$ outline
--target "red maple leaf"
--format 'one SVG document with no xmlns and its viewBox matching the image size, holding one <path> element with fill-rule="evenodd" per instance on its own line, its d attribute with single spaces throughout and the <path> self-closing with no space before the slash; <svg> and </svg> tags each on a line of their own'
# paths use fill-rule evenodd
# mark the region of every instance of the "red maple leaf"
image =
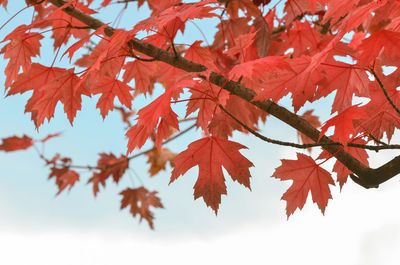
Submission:
<svg viewBox="0 0 400 265">
<path fill-rule="evenodd" d="M 33 63 L 28 71 L 24 71 L 24 72 L 18 75 L 18 76 L 11 86 L 6 96 L 13 95 L 20 93 L 21 94 L 31 90 L 38 91 L 40 91 L 40 88 L 43 87 L 54 80 L 56 78 L 60 76 L 65 73 L 65 69 L 54 67 L 47 67 L 37 63 Z"/>
<path fill-rule="evenodd" d="M 265 121 L 267 114 L 248 102 L 243 100 L 238 97 L 234 95 L 230 95 L 228 99 L 224 108 L 235 117 L 243 122 L 250 128 L 256 131 L 259 130 L 257 126 L 260 119 Z M 208 126 L 209 131 L 215 136 L 226 139 L 231 136 L 234 130 L 243 131 L 241 132 L 248 133 L 247 129 L 243 128 L 238 122 L 234 120 L 224 112 L 220 111 L 214 114 L 211 121 Z"/>
<path fill-rule="evenodd" d="M 60 168 L 53 167 L 52 169 L 51 167 L 51 173 L 50 173 L 48 178 L 50 179 L 54 177 L 56 178 L 56 184 L 58 187 L 58 191 L 56 195 L 59 195 L 62 191 L 68 187 L 69 192 L 78 180 L 79 182 L 79 175 L 76 171 L 72 170 L 71 171 L 68 167 Z"/>
<path fill-rule="evenodd" d="M 350 107 L 336 116 L 330 119 L 322 126 L 319 139 L 325 134 L 329 127 L 335 126 L 334 135 L 339 142 L 346 143 L 349 139 L 349 135 L 354 134 L 354 129 L 353 120 L 361 119 L 366 117 L 364 110 L 358 106 L 359 104 Z"/>
<path fill-rule="evenodd" d="M 121 209 L 124 209 L 126 207 L 130 207 L 130 212 L 133 216 L 140 215 L 140 220 L 145 219 L 148 223 L 151 229 L 154 229 L 153 222 L 154 217 L 152 212 L 150 211 L 150 207 L 159 208 L 164 208 L 159 197 L 156 196 L 157 192 L 153 191 L 153 192 L 148 191 L 145 187 L 141 187 L 133 189 L 129 188 L 124 190 L 120 193 L 123 197 L 121 201 Z"/>
<path fill-rule="evenodd" d="M 179 124 L 177 116 L 171 109 L 170 102 L 174 89 L 170 89 L 147 106 L 138 111 L 138 122 L 127 131 L 126 136 L 129 137 L 127 154 L 131 152 L 136 148 L 142 147 L 149 137 L 153 134 L 154 130 L 158 127 L 157 131 L 155 133 L 155 144 L 158 149 L 160 149 L 162 141 L 169 136 L 169 128 L 171 127 L 179 130 Z"/>
<path fill-rule="evenodd" d="M 92 177 L 88 180 L 88 184 L 93 182 L 93 192 L 95 197 L 99 191 L 99 187 L 100 183 L 105 188 L 105 183 L 108 178 L 112 176 L 115 183 L 118 183 L 121 178 L 125 172 L 129 167 L 129 162 L 126 156 L 121 155 L 118 159 L 114 154 L 99 153 L 100 158 L 97 163 L 97 167 L 100 168 L 100 172 L 95 172 Z"/>
<path fill-rule="evenodd" d="M 302 118 L 306 120 L 308 122 L 315 128 L 319 128 L 321 125 L 321 124 L 318 117 L 319 116 L 313 115 L 313 110 L 307 110 L 309 111 L 305 111 L 301 117 Z M 298 131 L 298 136 L 303 144 L 310 144 L 315 143 L 314 141 L 305 135 Z M 311 148 L 309 148 L 308 151 L 311 151 Z"/>
<path fill-rule="evenodd" d="M 216 66 L 215 63 L 216 58 L 214 53 L 208 48 L 200 46 L 202 42 L 203 41 L 195 41 L 185 52 L 184 58 L 191 61 L 201 64 L 207 67 L 209 70 L 218 71 Z"/>
<path fill-rule="evenodd" d="M 328 203 L 328 200 L 332 198 L 330 191 L 329 184 L 335 185 L 333 180 L 329 172 L 322 168 L 309 156 L 297 152 L 297 160 L 287 160 L 285 159 L 281 160 L 282 165 L 276 169 L 272 177 L 284 180 L 293 180 L 292 184 L 282 197 L 282 199 L 287 201 L 286 211 L 288 218 L 298 208 L 301 210 L 305 204 L 309 191 L 311 191 L 313 202 L 316 203 L 323 214 Z"/>
<path fill-rule="evenodd" d="M 312 60 L 311 57 L 303 56 L 298 58 L 294 58 L 288 61 L 291 68 L 291 70 L 279 69 L 268 79 L 263 82 L 262 86 L 262 90 L 258 92 L 256 97 L 252 100 L 257 101 L 262 101 L 270 99 L 277 101 L 292 91 L 293 105 L 296 113 L 304 104 L 308 100 L 312 100 L 316 89 L 316 83 L 323 79 L 322 74 L 316 69 L 310 69 L 309 67 Z"/>
<path fill-rule="evenodd" d="M 158 31 L 171 40 L 175 38 L 176 33 L 180 30 L 184 33 L 185 25 L 186 21 L 190 19 L 201 18 L 214 17 L 219 15 L 210 12 L 220 7 L 211 7 L 205 5 L 216 2 L 213 0 L 207 0 L 205 1 L 201 1 L 197 3 L 192 3 L 188 4 L 184 3 L 177 5 L 172 6 L 153 16 L 138 23 L 134 28 L 135 32 L 142 30 L 151 31 Z"/>
<path fill-rule="evenodd" d="M 7 9 L 8 0 L 0 0 L 0 5 L 2 5 L 3 6 L 6 11 Z"/>
<path fill-rule="evenodd" d="M 365 118 L 358 121 L 356 121 L 356 132 L 366 132 L 377 139 L 381 139 L 385 132 L 389 141 L 391 140 L 396 128 L 400 129 L 400 116 L 389 102 L 383 92 L 380 86 L 377 82 L 370 83 L 369 92 L 371 100 L 365 105 L 361 107 L 365 112 L 367 114 Z M 389 97 L 396 106 L 400 106 L 400 92 L 397 88 L 400 84 L 399 80 L 400 71 L 396 70 L 395 72 L 387 76 L 380 74 L 380 78 Z"/>
<path fill-rule="evenodd" d="M 150 93 L 151 95 L 154 85 L 154 74 L 156 67 L 154 63 L 150 62 L 145 62 L 138 60 L 126 63 L 123 68 L 125 71 L 123 75 L 123 79 L 125 83 L 129 83 L 133 78 L 135 81 L 135 94 L 145 94 Z"/>
<path fill-rule="evenodd" d="M 246 13 L 246 16 L 258 16 L 263 13 L 259 10 L 254 2 L 251 0 L 230 0 L 225 2 L 227 2 L 227 4 L 226 9 L 228 14 L 234 19 L 239 17 L 239 10 L 241 10 Z"/>
<path fill-rule="evenodd" d="M 195 166 L 199 166 L 199 175 L 194 188 L 194 198 L 203 197 L 205 203 L 217 213 L 221 199 L 221 194 L 227 194 L 224 175 L 221 168 L 224 167 L 234 181 L 237 181 L 250 189 L 250 176 L 249 167 L 254 166 L 250 161 L 240 154 L 239 150 L 247 147 L 238 143 L 211 136 L 196 141 L 190 144 L 186 150 L 182 152 L 174 159 L 175 167 L 171 176 L 170 183 L 176 180 L 179 176 L 184 174 L 191 168 Z"/>
<path fill-rule="evenodd" d="M 78 110 L 81 110 L 81 95 L 91 96 L 89 90 L 84 84 L 80 82 L 80 78 L 76 76 L 73 69 L 68 70 L 59 68 L 57 71 L 57 76 L 47 84 L 41 87 L 35 87 L 35 90 L 26 107 L 26 112 L 32 112 L 32 119 L 38 128 L 43 123 L 46 118 L 49 120 L 53 117 L 56 106 L 59 101 L 64 104 L 64 110 L 71 124 L 72 124 Z M 80 85 L 76 87 L 79 83 Z"/>
<path fill-rule="evenodd" d="M 289 64 L 285 61 L 285 57 L 281 56 L 269 56 L 258 59 L 241 63 L 234 66 L 229 73 L 229 78 L 231 79 L 235 77 L 240 78 L 241 76 L 250 78 L 255 77 L 260 77 L 260 78 L 264 77 L 265 72 L 273 72 L 279 69 L 283 69 L 290 70 Z"/>
<path fill-rule="evenodd" d="M 318 47 L 320 37 L 314 29 L 313 29 L 308 21 L 301 22 L 295 21 L 292 28 L 287 33 L 283 35 L 283 39 L 285 47 L 285 51 L 286 50 L 293 47 L 293 56 L 296 57 L 309 54 L 314 51 Z"/>
<path fill-rule="evenodd" d="M 337 181 L 339 184 L 341 190 L 343 186 L 347 181 L 349 174 L 354 173 L 345 166 L 338 160 L 334 163 L 333 171 L 337 173 Z M 347 152 L 360 161 L 360 162 L 366 166 L 369 166 L 368 158 L 368 154 L 366 150 L 365 149 L 346 146 L 343 146 L 343 150 Z M 328 159 L 332 157 L 333 156 L 326 151 L 323 151 L 318 158 L 319 159 Z M 365 140 L 356 138 L 351 141 L 351 143 L 360 144 L 364 145 L 368 143 Z"/>
<path fill-rule="evenodd" d="M 376 32 L 375 32 L 370 36 L 362 41 L 361 45 L 358 47 L 361 51 L 360 56 L 360 64 L 368 64 L 372 63 L 375 58 L 379 55 L 381 51 L 386 56 L 390 58 L 399 54 L 400 50 L 400 33 L 398 32 L 386 30 L 381 30 Z"/>
<path fill-rule="evenodd" d="M 34 142 L 31 138 L 25 135 L 23 137 L 11 136 L 13 137 L 4 138 L 2 139 L 2 143 L 0 146 L 0 150 L 7 152 L 22 150 L 28 149 L 29 147 L 33 146 Z"/>
<path fill-rule="evenodd" d="M 190 100 L 187 105 L 186 116 L 187 117 L 198 110 L 197 121 L 197 126 L 201 127 L 204 131 L 208 131 L 208 125 L 215 113 L 220 112 L 219 108 L 217 108 L 217 104 L 225 105 L 226 100 L 229 98 L 229 93 L 217 86 L 211 83 L 206 81 L 201 81 L 203 82 L 198 82 L 192 87 Z"/>
<path fill-rule="evenodd" d="M 75 62 L 75 65 L 88 68 L 81 77 L 81 82 L 86 81 L 87 85 L 91 86 L 101 79 L 104 75 L 113 78 L 119 73 L 127 55 L 128 55 L 128 49 L 127 42 L 132 36 L 131 32 L 123 30 L 115 30 L 113 35 L 108 39 L 102 39 L 96 46 L 90 54 L 85 54 Z"/>
<path fill-rule="evenodd" d="M 365 71 L 356 66 L 340 62 L 332 61 L 328 64 L 324 64 L 321 68 L 325 73 L 325 79 L 319 84 L 317 93 L 316 94 L 316 98 L 326 96 L 335 90 L 336 92 L 335 98 L 332 107 L 331 113 L 343 111 L 352 105 L 353 95 L 362 96 L 366 96 L 370 93 L 368 88 L 370 81 Z"/>
<path fill-rule="evenodd" d="M 125 106 L 130 109 L 132 107 L 132 103 L 133 97 L 131 93 L 132 88 L 125 83 L 122 82 L 117 79 L 112 78 L 104 76 L 100 81 L 96 83 L 92 90 L 93 94 L 101 94 L 101 95 L 96 106 L 99 109 L 103 119 L 107 116 L 108 112 L 114 108 L 114 100 L 116 96 L 117 96 L 121 104 Z"/>
<path fill-rule="evenodd" d="M 72 45 L 63 53 L 62 57 L 66 54 L 68 53 L 68 57 L 70 58 L 70 62 L 75 52 L 79 49 L 86 43 L 88 42 L 93 35 L 103 34 L 104 36 L 104 30 L 108 25 L 106 24 L 100 27 L 92 33 L 83 38 Z"/>
<path fill-rule="evenodd" d="M 330 0 L 332 1 L 328 1 L 327 6 L 328 4 L 328 8 L 323 18 L 322 23 L 326 23 L 330 18 L 331 20 L 331 25 L 334 25 L 340 18 L 345 16 L 346 14 L 350 12 L 359 1 L 360 0 L 349 0 L 345 1 L 339 0 Z"/>
<path fill-rule="evenodd" d="M 64 44 L 67 44 L 71 36 L 81 39 L 85 38 L 89 33 L 89 29 L 84 28 L 88 25 L 75 18 L 67 14 L 61 9 L 57 8 L 52 12 L 48 18 L 52 25 L 52 30 L 53 34 L 52 37 L 54 40 L 54 46 L 53 44 L 55 50 L 60 47 Z M 73 5 L 75 9 L 79 9 L 88 14 L 92 14 L 95 12 L 86 6 L 82 4 L 75 1 L 68 4 Z"/>
<path fill-rule="evenodd" d="M 28 71 L 31 65 L 31 57 L 34 57 L 40 55 L 40 48 L 41 46 L 40 41 L 43 37 L 41 34 L 32 32 L 29 33 L 21 32 L 21 29 L 24 30 L 28 27 L 22 25 L 9 34 L 3 41 L 11 41 L 0 50 L 0 54 L 4 53 L 4 58 L 9 59 L 10 60 L 5 70 L 6 77 L 5 88 L 9 87 L 16 78 L 18 74 L 21 67 L 23 68 L 23 71 Z"/>
</svg>

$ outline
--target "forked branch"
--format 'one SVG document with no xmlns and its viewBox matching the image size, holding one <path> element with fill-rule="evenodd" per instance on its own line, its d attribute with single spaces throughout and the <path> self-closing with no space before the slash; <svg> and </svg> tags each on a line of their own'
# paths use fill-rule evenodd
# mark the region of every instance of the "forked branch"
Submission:
<svg viewBox="0 0 400 265">
<path fill-rule="evenodd" d="M 318 142 L 320 132 L 306 121 L 297 115 L 271 101 L 257 102 L 252 99 L 257 95 L 254 91 L 239 84 L 217 73 L 212 72 L 208 80 L 212 83 L 249 102 L 264 111 L 272 115 L 307 136 L 314 141 L 323 144 L 322 148 L 332 154 L 335 154 L 335 157 L 358 177 L 356 182 L 365 188 L 375 187 L 400 173 L 400 156 L 395 157 L 391 161 L 376 169 L 372 169 L 364 165 L 360 161 L 344 150 L 328 137 L 324 136 Z M 203 72 L 207 70 L 205 66 L 185 59 L 181 57 L 135 38 L 129 40 L 129 46 L 137 51 L 155 59 L 161 61 L 188 72 Z M 72 6 L 67 6 L 64 11 L 87 25 L 93 29 L 97 29 L 105 24 L 101 21 L 87 14 L 76 9 Z M 62 0 L 47 0 L 56 6 L 61 7 L 67 3 Z M 115 30 L 110 27 L 106 27 L 104 31 L 107 36 L 112 36 Z"/>
</svg>

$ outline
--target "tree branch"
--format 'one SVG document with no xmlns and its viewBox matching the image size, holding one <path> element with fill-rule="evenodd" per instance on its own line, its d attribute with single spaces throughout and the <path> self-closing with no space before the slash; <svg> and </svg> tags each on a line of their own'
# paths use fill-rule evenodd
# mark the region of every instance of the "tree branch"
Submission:
<svg viewBox="0 0 400 265">
<path fill-rule="evenodd" d="M 278 105 L 270 100 L 261 102 L 252 101 L 256 94 L 254 91 L 239 84 L 217 73 L 212 72 L 209 77 L 210 82 L 249 102 L 264 111 L 274 116 L 307 136 L 316 142 L 318 142 L 320 132 L 306 121 L 297 115 Z M 384 165 L 376 169 L 372 169 L 367 167 L 354 157 L 336 145 L 330 145 L 335 142 L 328 137 L 323 136 L 319 142 L 325 144 L 323 148 L 330 153 L 335 155 L 336 158 L 350 170 L 356 174 L 365 187 L 375 187 L 400 173 L 400 156 L 396 157 Z M 188 72 L 203 72 L 207 70 L 205 66 L 188 60 L 169 52 L 134 38 L 128 42 L 130 47 L 157 60 L 161 61 Z M 97 29 L 105 24 L 101 21 L 71 6 L 67 6 L 63 11 L 94 29 Z M 49 0 L 47 1 L 59 7 L 63 6 L 66 2 L 62 0 Z M 113 36 L 114 29 L 107 26 L 104 31 L 107 36 Z"/>
<path fill-rule="evenodd" d="M 394 103 L 388 94 L 382 82 L 378 76 L 377 75 L 375 71 L 371 68 L 370 71 L 373 75 L 377 81 L 384 94 L 386 98 L 390 104 L 398 114 L 400 114 L 400 110 L 399 109 Z"/>
<path fill-rule="evenodd" d="M 291 142 L 288 142 L 272 139 L 265 136 L 252 129 L 228 111 L 220 104 L 219 107 L 224 112 L 248 131 L 255 136 L 260 139 L 269 143 L 285 146 L 288 146 L 301 149 L 306 149 L 312 147 L 322 147 L 328 145 L 334 145 L 343 146 L 343 144 L 338 142 L 330 143 L 325 143 L 303 144 L 299 144 Z M 375 146 L 360 144 L 350 143 L 345 144 L 350 147 L 372 150 L 377 151 L 384 149 L 400 149 L 400 145 L 393 145 Z"/>
<path fill-rule="evenodd" d="M 136 158 L 146 154 L 147 153 L 157 149 L 156 147 L 153 147 L 146 150 L 140 152 L 134 155 L 130 156 L 123 160 L 118 161 L 112 164 L 109 164 L 105 166 L 92 166 L 88 165 L 84 166 L 85 165 L 68 165 L 68 168 L 83 169 L 90 169 L 88 170 L 101 169 L 99 170 L 111 168 L 118 165 Z M 162 146 L 186 133 L 192 129 L 195 128 L 196 124 L 194 124 L 189 127 L 166 140 L 162 142 Z M 34 146 L 40 157 L 43 160 L 47 163 L 49 160 L 44 157 L 39 151 L 36 146 Z M 54 164 L 54 166 L 59 167 L 65 167 L 65 164 Z"/>
</svg>

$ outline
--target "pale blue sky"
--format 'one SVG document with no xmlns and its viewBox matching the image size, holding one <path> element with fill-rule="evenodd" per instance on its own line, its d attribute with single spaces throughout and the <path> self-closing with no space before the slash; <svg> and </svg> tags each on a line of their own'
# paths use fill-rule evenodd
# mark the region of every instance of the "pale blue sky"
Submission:
<svg viewBox="0 0 400 265">
<path fill-rule="evenodd" d="M 192 170 L 168 187 L 170 170 L 149 179 L 145 157 L 131 161 L 131 166 L 149 190 L 158 190 L 166 209 L 155 210 L 155 232 L 151 231 L 145 222 L 141 224 L 126 211 L 119 211 L 121 197 L 117 194 L 127 186 L 140 185 L 135 176 L 126 175 L 118 186 L 110 182 L 97 198 L 93 197 L 91 186 L 85 184 L 90 174 L 81 174 L 81 181 L 72 190 L 55 197 L 57 191 L 54 181 L 47 181 L 48 171 L 33 150 L 11 153 L 0 153 L 0 248 L 6 250 L 6 255 L 0 255 L 0 262 L 6 264 L 52 264 L 57 255 L 64 253 L 54 245 L 71 250 L 69 256 L 56 264 L 104 264 L 114 259 L 125 261 L 135 252 L 139 260 L 143 260 L 154 251 L 161 253 L 159 257 L 148 257 L 149 264 L 161 264 L 156 260 L 165 255 L 164 263 L 174 260 L 177 265 L 188 261 L 192 264 L 207 260 L 207 253 L 214 259 L 237 264 L 246 258 L 253 259 L 254 264 L 263 264 L 267 261 L 277 264 L 290 264 L 294 261 L 311 264 L 379 264 L 383 260 L 388 264 L 396 259 L 399 252 L 399 226 L 400 216 L 396 211 L 400 195 L 398 180 L 393 180 L 378 190 L 366 191 L 350 182 L 339 195 L 338 187 L 333 188 L 334 201 L 330 200 L 324 218 L 310 199 L 302 212 L 297 211 L 287 222 L 285 212 L 285 204 L 280 198 L 288 185 L 270 177 L 282 158 L 293 159 L 298 150 L 267 144 L 251 136 L 236 133 L 232 139 L 246 145 L 249 149 L 241 152 L 256 165 L 252 169 L 251 192 L 227 178 L 228 196 L 223 196 L 218 217 L 201 200 L 193 201 L 193 188 L 197 175 L 197 170 Z M 99 152 L 125 153 L 126 147 L 125 131 L 118 112 L 112 113 L 103 121 L 96 108 L 97 97 L 84 98 L 83 110 L 78 113 L 72 128 L 59 105 L 51 124 L 44 124 L 37 133 L 28 115 L 23 112 L 28 95 L 0 98 L 0 138 L 26 134 L 38 139 L 50 133 L 62 131 L 63 136 L 52 140 L 45 146 L 48 157 L 58 152 L 71 157 L 76 164 L 96 164 Z M 270 137 L 291 141 L 296 141 L 295 130 L 270 117 L 263 132 Z M 198 139 L 201 133 L 193 131 L 181 139 L 170 143 L 168 147 L 177 152 L 184 150 L 191 141 Z M 1 40 L 16 24 L 29 23 L 32 10 L 26 10 L 0 32 Z M 119 25 L 124 25 L 145 17 L 149 13 L 145 7 L 138 13 L 135 8 L 129 9 Z M 0 9 L 0 24 L 22 7 L 24 0 L 12 2 L 7 13 Z M 184 41 L 190 43 L 202 35 L 189 22 Z M 327 103 L 333 99 L 329 98 L 324 102 L 313 104 L 325 121 L 330 111 Z M 40 63 L 48 64 L 53 57 L 45 55 L 53 43 L 45 40 Z M 381 164 L 396 152 L 386 152 L 375 156 L 374 165 Z M 203 24 L 199 23 L 207 35 L 209 42 L 212 38 L 214 21 Z M 116 5 L 103 16 L 104 22 L 112 22 L 118 12 Z M 386 261 L 376 249 L 386 242 L 391 242 L 384 251 Z M 4 91 L 4 75 L 0 75 L 0 90 Z M 28 254 L 24 261 L 24 255 L 14 258 L 21 249 Z M 4 71 L 6 62 L 0 57 L 0 70 Z M 135 101 L 134 106 L 143 106 L 143 98 Z M 343 253 L 349 258 L 333 255 Z M 51 250 L 39 254 L 42 248 Z M 217 252 L 225 254 L 224 260 Z M 282 104 L 290 102 L 285 99 Z"/>
</svg>

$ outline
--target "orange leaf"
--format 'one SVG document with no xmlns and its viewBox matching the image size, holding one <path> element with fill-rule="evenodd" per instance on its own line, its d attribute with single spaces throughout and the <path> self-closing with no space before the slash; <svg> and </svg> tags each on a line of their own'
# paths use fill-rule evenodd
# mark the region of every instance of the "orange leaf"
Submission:
<svg viewBox="0 0 400 265">
<path fill-rule="evenodd" d="M 149 152 L 145 154 L 148 156 L 148 161 L 146 161 L 150 164 L 150 168 L 149 170 L 150 176 L 154 176 L 155 175 L 162 170 L 165 170 L 168 161 L 171 165 L 172 166 L 174 165 L 173 160 L 176 156 L 177 154 L 170 151 L 171 150 L 165 149 L 164 148 L 159 151 L 157 149 Z"/>
</svg>

